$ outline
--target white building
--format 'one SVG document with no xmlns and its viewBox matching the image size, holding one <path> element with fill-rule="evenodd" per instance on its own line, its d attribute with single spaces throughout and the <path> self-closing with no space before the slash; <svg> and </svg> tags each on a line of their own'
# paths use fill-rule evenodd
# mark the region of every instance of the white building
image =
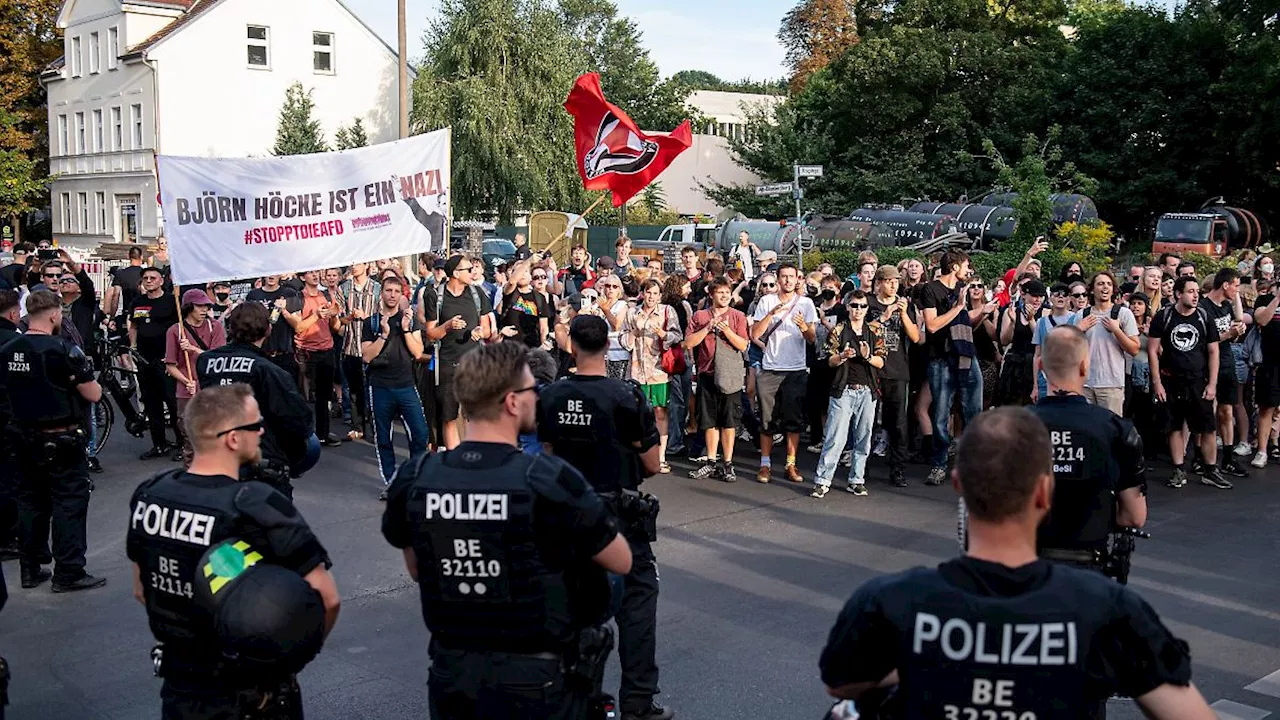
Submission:
<svg viewBox="0 0 1280 720">
<path fill-rule="evenodd" d="M 64 33 L 65 55 L 41 73 L 48 92 L 50 172 L 58 178 L 52 186 L 53 235 L 63 245 L 92 247 L 101 242 L 154 242 L 160 229 L 154 154 L 241 157 L 270 155 L 286 88 L 296 80 L 313 91 L 316 117 L 331 145 L 337 128 L 362 118 L 371 144 L 391 140 L 398 136 L 398 59 L 394 51 L 339 0 L 65 0 L 57 23 Z"/>
<path fill-rule="evenodd" d="M 755 174 L 734 162 L 729 146 L 728 138 L 740 139 L 744 137 L 749 112 L 755 108 L 772 109 L 785 100 L 781 96 L 700 90 L 690 93 L 687 103 L 708 119 L 707 127 L 695 128 L 692 146 L 676 158 L 659 178 L 667 206 L 685 215 L 699 214 L 713 216 L 723 210 L 704 194 L 699 186 L 712 180 L 724 185 L 757 184 L 761 181 Z"/>
</svg>

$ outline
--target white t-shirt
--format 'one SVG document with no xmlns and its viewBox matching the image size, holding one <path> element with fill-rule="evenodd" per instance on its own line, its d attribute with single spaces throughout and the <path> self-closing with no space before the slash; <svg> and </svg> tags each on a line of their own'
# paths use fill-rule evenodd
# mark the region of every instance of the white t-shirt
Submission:
<svg viewBox="0 0 1280 720">
<path fill-rule="evenodd" d="M 1125 384 L 1126 359 L 1130 357 L 1121 347 L 1118 340 L 1101 322 L 1102 317 L 1110 318 L 1111 312 L 1099 313 L 1090 307 L 1090 314 L 1100 315 L 1098 322 L 1085 333 L 1090 346 L 1090 364 L 1085 385 L 1091 388 L 1123 388 Z M 1136 320 L 1131 310 L 1120 305 L 1117 320 L 1122 332 L 1127 336 L 1135 338 L 1139 335 Z M 1077 324 L 1084 318 L 1083 310 Z"/>
<path fill-rule="evenodd" d="M 613 361 L 629 360 L 631 356 L 631 351 L 625 348 L 622 343 L 622 335 L 627 332 L 625 321 L 622 330 L 616 332 L 610 323 L 608 333 L 609 343 L 606 353 L 606 360 Z M 628 311 L 627 301 L 619 299 L 609 310 L 614 317 L 625 316 Z"/>
<path fill-rule="evenodd" d="M 799 327 L 794 320 L 794 315 L 800 312 L 806 324 L 817 323 L 817 312 L 811 300 L 807 297 L 796 295 L 787 303 L 793 306 L 783 314 L 776 328 L 768 337 L 763 355 L 762 369 L 773 371 L 790 371 L 806 369 L 806 348 L 807 342 Z M 753 318 L 753 322 L 758 322 L 768 316 L 779 303 L 779 297 L 775 295 L 767 295 L 759 299 Z"/>
<path fill-rule="evenodd" d="M 739 243 L 734 245 L 730 250 L 728 255 L 731 261 L 739 261 L 728 266 L 733 267 L 740 267 L 743 272 L 743 279 L 750 280 L 754 278 L 756 274 L 756 257 L 753 252 L 751 245 L 743 246 Z"/>
</svg>

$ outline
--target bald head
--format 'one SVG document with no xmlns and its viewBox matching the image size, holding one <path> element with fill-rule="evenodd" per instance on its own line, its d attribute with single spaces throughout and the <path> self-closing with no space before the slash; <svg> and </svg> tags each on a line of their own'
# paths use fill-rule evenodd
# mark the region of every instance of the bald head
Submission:
<svg viewBox="0 0 1280 720">
<path fill-rule="evenodd" d="M 1075 385 L 1082 383 L 1087 372 L 1089 349 L 1088 341 L 1084 333 L 1074 326 L 1064 325 L 1052 329 L 1045 337 L 1041 346 L 1041 366 L 1051 384 L 1069 389 L 1076 389 Z"/>
<path fill-rule="evenodd" d="M 1052 471 L 1050 438 L 1044 423 L 1035 415 L 1022 407 L 1000 407 L 982 413 L 966 426 L 959 442 L 954 471 L 968 510 L 974 518 L 990 522 L 999 522 L 1021 515 L 1030 508 L 1030 502 L 1038 486 Z"/>
</svg>

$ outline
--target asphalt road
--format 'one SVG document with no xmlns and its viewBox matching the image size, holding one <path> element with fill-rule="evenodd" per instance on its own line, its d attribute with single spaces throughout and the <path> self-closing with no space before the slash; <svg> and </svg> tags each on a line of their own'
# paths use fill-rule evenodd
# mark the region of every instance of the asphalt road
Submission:
<svg viewBox="0 0 1280 720">
<path fill-rule="evenodd" d="M 858 584 L 878 574 L 937 562 L 955 553 L 955 501 L 950 488 L 922 486 L 924 468 L 913 467 L 911 486 L 899 490 L 886 484 L 884 466 L 873 458 L 869 497 L 857 498 L 835 488 L 823 501 L 808 497 L 809 489 L 780 479 L 763 486 L 752 479 L 756 455 L 743 454 L 737 485 L 689 480 L 684 463 L 645 486 L 663 501 L 657 552 L 663 588 L 658 613 L 662 697 L 683 719 L 818 719 L 829 704 L 817 676 L 817 656 L 837 610 Z M 1153 482 L 1149 528 L 1155 538 L 1141 543 L 1131 582 L 1193 648 L 1196 684 L 1229 717 L 1254 720 L 1280 711 L 1280 675 L 1243 689 L 1280 668 L 1280 570 L 1278 470 L 1267 470 L 1225 492 L 1192 483 L 1178 492 Z M 8 718 L 158 718 L 160 682 L 152 676 L 148 652 L 153 643 L 142 608 L 131 597 L 129 564 L 124 553 L 129 496 L 139 480 L 170 465 L 135 460 L 144 443 L 117 431 L 104 452 L 89 515 L 89 571 L 110 578 L 105 589 L 66 595 L 17 587 L 18 563 L 5 563 L 12 598 L 0 617 L 0 650 L 14 669 Z M 341 617 L 322 654 L 301 676 L 309 720 L 425 717 L 426 636 L 415 592 L 396 551 L 384 544 L 378 529 L 382 508 L 372 446 L 357 443 L 326 451 L 320 465 L 297 484 L 296 502 L 330 552 L 343 601 Z M 1113 703 L 1112 717 L 1139 717 L 1131 707 Z M 801 466 L 809 478 L 817 458 L 802 451 Z M 616 657 L 607 680 L 617 690 Z"/>
</svg>

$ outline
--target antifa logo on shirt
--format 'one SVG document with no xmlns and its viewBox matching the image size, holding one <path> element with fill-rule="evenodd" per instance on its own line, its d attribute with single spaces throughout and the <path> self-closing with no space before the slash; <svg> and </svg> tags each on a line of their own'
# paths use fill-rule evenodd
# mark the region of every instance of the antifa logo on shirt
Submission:
<svg viewBox="0 0 1280 720">
<path fill-rule="evenodd" d="M 1181 323 L 1175 327 L 1169 335 L 1175 349 L 1182 352 L 1189 352 L 1197 347 L 1200 337 L 1199 330 L 1194 325 L 1186 323 Z"/>
</svg>

